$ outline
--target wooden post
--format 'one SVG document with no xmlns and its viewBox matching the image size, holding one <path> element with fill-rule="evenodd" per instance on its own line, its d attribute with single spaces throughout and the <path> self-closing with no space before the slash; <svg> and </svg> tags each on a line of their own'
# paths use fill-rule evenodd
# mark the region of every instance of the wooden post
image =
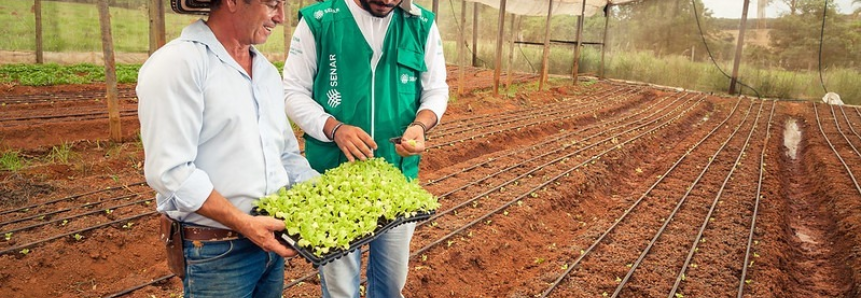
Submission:
<svg viewBox="0 0 861 298">
<path fill-rule="evenodd" d="M 586 0 L 581 0 L 582 2 L 581 14 L 578 18 L 578 23 L 577 32 L 576 39 L 577 37 L 577 42 L 575 50 L 573 67 L 572 74 L 573 81 L 572 83 L 576 85 L 578 80 L 579 67 L 579 63 L 581 51 L 582 43 L 582 34 L 584 23 L 585 18 L 585 14 Z"/>
<path fill-rule="evenodd" d="M 109 119 L 110 135 L 110 139 L 115 142 L 122 142 L 121 125 L 119 111 L 116 70 L 114 53 L 112 41 L 111 26 L 108 0 L 98 0 L 97 4 L 99 13 L 105 68 L 106 91 Z"/>
<path fill-rule="evenodd" d="M 502 69 L 501 62 L 502 51 L 503 45 L 504 31 L 506 4 L 506 0 L 501 0 L 500 4 L 498 25 L 499 31 L 497 39 L 496 52 L 495 68 L 494 81 L 494 95 L 499 95 L 499 90 L 501 70 Z"/>
<path fill-rule="evenodd" d="M 284 20 L 283 27 L 284 49 L 284 55 L 285 62 L 289 54 L 291 45 L 292 37 L 292 18 L 293 14 L 292 9 L 291 2 L 288 1 L 283 4 L 284 6 Z"/>
<path fill-rule="evenodd" d="M 438 19 L 439 7 L 439 0 L 433 0 L 432 5 L 432 12 L 433 12 L 435 16 L 435 20 Z"/>
<path fill-rule="evenodd" d="M 743 9 L 739 32 L 735 55 L 731 81 L 729 89 L 729 94 L 733 95 L 737 93 L 736 86 L 741 57 L 743 49 L 747 18 L 750 0 L 744 0 Z"/>
<path fill-rule="evenodd" d="M 478 66 L 477 60 L 478 46 L 477 40 L 478 33 L 479 15 L 481 7 L 479 3 L 475 2 L 473 6 L 473 25 L 472 40 L 473 48 L 472 57 L 472 61 L 471 65 L 474 67 Z"/>
<path fill-rule="evenodd" d="M 463 95 L 465 92 L 464 83 L 465 85 L 465 70 L 467 61 L 466 52 L 466 30 L 465 26 L 466 14 L 466 0 L 462 0 L 460 19 L 461 24 L 460 29 L 458 43 L 458 69 L 459 75 L 457 92 L 458 96 Z"/>
<path fill-rule="evenodd" d="M 611 15 L 612 4 L 608 4 L 605 8 L 605 27 L 601 49 L 602 49 L 600 66 L 599 73 L 599 79 L 605 79 L 605 57 L 608 44 L 609 40 L 609 23 Z"/>
<path fill-rule="evenodd" d="M 36 35 L 35 46 L 36 64 L 44 64 L 43 49 L 43 34 L 42 17 L 41 0 L 34 0 L 34 5 L 33 7 L 35 19 L 35 25 Z"/>
<path fill-rule="evenodd" d="M 517 31 L 516 24 L 517 17 L 515 14 L 511 14 L 510 26 L 511 36 L 509 43 L 509 52 L 508 61 L 506 69 L 506 88 L 510 87 L 512 83 L 512 67 L 514 56 L 514 47 L 516 36 Z"/>
<path fill-rule="evenodd" d="M 545 37 L 544 41 L 542 61 L 541 68 L 541 73 L 539 82 L 539 86 L 538 90 L 542 91 L 548 75 L 549 44 L 550 40 L 550 32 L 553 0 L 549 0 L 548 13 L 545 24 Z"/>
<path fill-rule="evenodd" d="M 165 15 L 164 4 L 162 0 L 150 0 L 149 7 L 150 36 L 149 45 L 149 53 L 150 55 L 166 43 Z"/>
</svg>

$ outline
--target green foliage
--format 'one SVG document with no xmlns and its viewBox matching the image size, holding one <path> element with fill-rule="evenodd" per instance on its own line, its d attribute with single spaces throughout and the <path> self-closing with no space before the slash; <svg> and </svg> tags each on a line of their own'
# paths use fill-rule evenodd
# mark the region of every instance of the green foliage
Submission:
<svg viewBox="0 0 861 298">
<path fill-rule="evenodd" d="M 47 159 L 51 162 L 57 162 L 65 164 L 70 162 L 69 161 L 76 155 L 72 150 L 73 145 L 70 143 L 64 143 L 61 145 L 52 147 L 52 151 L 48 154 Z"/>
<path fill-rule="evenodd" d="M 28 86 L 44 86 L 68 84 L 86 84 L 105 81 L 104 67 L 91 64 L 61 65 L 50 63 L 48 64 L 12 64 L 0 65 L 0 83 L 11 83 Z M 135 64 L 129 65 L 120 64 L 116 66 L 118 83 L 135 83 L 140 65 Z"/>
<path fill-rule="evenodd" d="M 15 172 L 25 167 L 26 163 L 20 155 L 20 151 L 5 151 L 0 156 L 0 170 L 9 171 Z"/>
<path fill-rule="evenodd" d="M 348 249 L 351 241 L 373 234 L 380 219 L 393 220 L 400 216 L 410 217 L 418 212 L 435 210 L 440 206 L 434 196 L 421 188 L 416 181 L 408 181 L 399 170 L 381 158 L 375 158 L 370 160 L 346 163 L 327 171 L 318 178 L 293 185 L 289 190 L 281 189 L 276 193 L 260 199 L 257 204 L 260 209 L 284 221 L 287 232 L 291 235 L 300 235 L 297 245 L 307 248 L 319 257 L 335 249 Z"/>
<path fill-rule="evenodd" d="M 834 66 L 849 67 L 857 67 L 856 62 L 861 56 L 861 24 L 855 17 L 837 14 L 835 2 L 828 2 L 824 36 L 821 36 L 823 11 L 823 2 L 819 0 L 796 0 L 797 13 L 776 19 L 770 33 L 771 43 L 780 67 L 792 70 L 818 70 L 820 43 L 822 47 L 822 64 L 824 69 Z"/>
</svg>

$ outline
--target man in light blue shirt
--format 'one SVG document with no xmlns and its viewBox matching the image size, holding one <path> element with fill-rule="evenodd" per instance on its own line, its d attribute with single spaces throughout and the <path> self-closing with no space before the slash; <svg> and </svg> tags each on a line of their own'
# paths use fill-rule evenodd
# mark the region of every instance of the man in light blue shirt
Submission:
<svg viewBox="0 0 861 298">
<path fill-rule="evenodd" d="M 284 257 L 297 254 L 275 240 L 273 232 L 285 229 L 282 221 L 269 217 L 249 215 L 257 198 L 276 192 L 280 188 L 318 176 L 298 150 L 298 144 L 284 111 L 283 90 L 278 70 L 252 45 L 265 42 L 275 26 L 283 22 L 283 0 L 215 0 L 207 21 L 200 20 L 184 29 L 180 37 L 161 48 L 142 67 L 138 78 L 139 114 L 145 157 L 145 174 L 147 182 L 157 193 L 157 210 L 182 223 L 184 255 L 187 265 L 183 282 L 185 297 L 282 297 Z"/>
</svg>

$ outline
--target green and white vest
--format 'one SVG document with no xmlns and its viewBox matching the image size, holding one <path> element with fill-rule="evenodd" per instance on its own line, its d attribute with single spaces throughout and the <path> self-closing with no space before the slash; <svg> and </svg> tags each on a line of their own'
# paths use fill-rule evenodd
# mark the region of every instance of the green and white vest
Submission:
<svg viewBox="0 0 861 298">
<path fill-rule="evenodd" d="M 424 60 L 424 51 L 434 17 L 432 13 L 422 8 L 422 16 L 411 15 L 396 7 L 383 44 L 382 56 L 375 70 L 371 69 L 373 51 L 364 38 L 345 1 L 353 0 L 329 0 L 300 9 L 299 15 L 308 25 L 316 41 L 317 61 L 317 74 L 314 80 L 313 99 L 323 107 L 325 111 L 343 123 L 360 127 L 373 136 L 378 148 L 374 157 L 382 157 L 397 167 L 410 179 L 417 178 L 419 156 L 399 157 L 389 139 L 403 134 L 406 128 L 415 118 L 420 102 L 421 83 L 420 74 L 428 70 Z M 305 151 L 311 166 L 321 173 L 348 160 L 334 142 L 321 142 L 305 134 Z"/>
</svg>

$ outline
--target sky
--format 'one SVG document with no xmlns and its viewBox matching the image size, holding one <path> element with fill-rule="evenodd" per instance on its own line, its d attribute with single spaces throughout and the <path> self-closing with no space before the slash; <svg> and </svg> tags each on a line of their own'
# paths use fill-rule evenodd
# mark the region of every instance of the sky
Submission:
<svg viewBox="0 0 861 298">
<path fill-rule="evenodd" d="M 713 12 L 713 17 L 726 18 L 740 18 L 741 16 L 744 0 L 702 0 L 705 6 Z M 776 17 L 788 13 L 789 9 L 786 5 L 779 1 L 773 1 L 775 2 L 767 7 L 766 12 L 766 17 Z M 852 0 L 828 0 L 835 1 L 838 5 L 838 11 L 841 13 L 850 13 L 861 6 L 857 5 L 852 6 Z M 757 17 L 757 0 L 750 0 L 750 4 L 748 17 L 753 18 Z"/>
</svg>

